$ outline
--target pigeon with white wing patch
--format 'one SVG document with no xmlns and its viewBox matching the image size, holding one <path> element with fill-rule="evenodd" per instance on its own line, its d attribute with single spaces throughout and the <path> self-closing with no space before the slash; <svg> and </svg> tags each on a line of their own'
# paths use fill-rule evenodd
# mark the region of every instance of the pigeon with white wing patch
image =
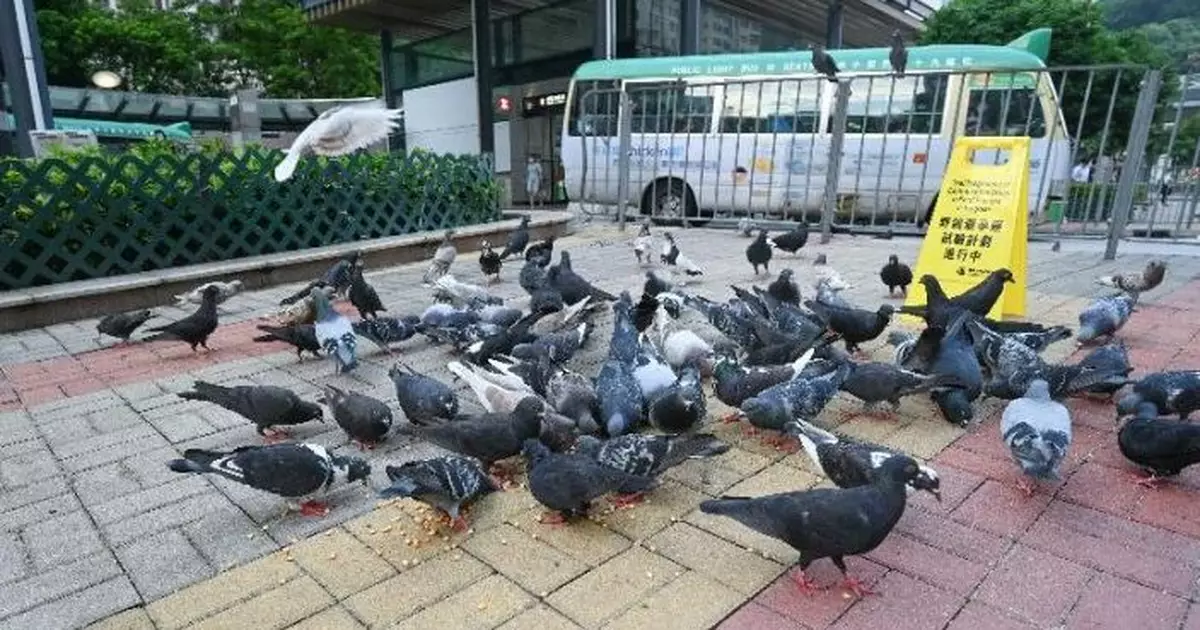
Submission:
<svg viewBox="0 0 1200 630">
<path fill-rule="evenodd" d="M 850 438 L 824 429 L 803 420 L 795 420 L 785 425 L 785 433 L 799 440 L 804 450 L 816 467 L 838 487 L 849 488 L 868 484 L 877 470 L 889 459 L 903 454 L 891 449 L 875 444 Z M 932 468 L 918 464 L 920 471 L 908 484 L 910 490 L 922 490 L 930 493 L 940 502 L 940 478 Z"/>
</svg>

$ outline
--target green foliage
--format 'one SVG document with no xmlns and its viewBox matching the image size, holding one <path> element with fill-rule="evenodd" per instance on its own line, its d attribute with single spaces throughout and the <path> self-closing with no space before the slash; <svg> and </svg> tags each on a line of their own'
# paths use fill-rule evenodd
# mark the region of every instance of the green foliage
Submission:
<svg viewBox="0 0 1200 630">
<path fill-rule="evenodd" d="M 279 152 L 252 148 L 236 154 L 211 145 L 193 153 L 177 144 L 148 142 L 136 145 L 130 152 L 71 151 L 40 160 L 5 159 L 0 165 L 0 291 L 308 248 L 495 220 L 499 218 L 499 187 L 479 158 L 414 151 L 406 155 L 361 153 L 341 158 L 311 158 L 303 161 L 290 181 L 276 184 L 271 173 L 281 158 Z"/>
<path fill-rule="evenodd" d="M 1200 18 L 1200 6 L 1193 0 L 1102 0 L 1101 4 L 1105 11 L 1107 23 L 1112 27 L 1118 29 L 1126 29 L 1154 23 L 1161 23 L 1182 18 Z"/>
</svg>

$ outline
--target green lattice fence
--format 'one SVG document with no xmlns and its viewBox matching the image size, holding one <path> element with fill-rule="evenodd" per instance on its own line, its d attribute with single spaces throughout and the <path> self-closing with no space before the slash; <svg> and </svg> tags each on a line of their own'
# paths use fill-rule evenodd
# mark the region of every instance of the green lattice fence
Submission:
<svg viewBox="0 0 1200 630">
<path fill-rule="evenodd" d="M 499 218 L 498 189 L 481 158 L 413 152 L 407 155 L 360 154 L 334 159 L 306 158 L 290 181 L 276 184 L 271 173 L 282 156 L 278 151 L 252 150 L 239 154 L 209 151 L 191 152 L 163 148 L 116 154 L 69 154 L 38 161 L 0 160 L 0 291 L 280 252 L 495 220 Z"/>
</svg>

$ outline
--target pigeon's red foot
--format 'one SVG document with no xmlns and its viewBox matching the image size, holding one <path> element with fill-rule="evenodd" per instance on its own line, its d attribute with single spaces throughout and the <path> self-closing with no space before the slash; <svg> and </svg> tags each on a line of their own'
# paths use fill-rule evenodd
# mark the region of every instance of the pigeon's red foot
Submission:
<svg viewBox="0 0 1200 630">
<path fill-rule="evenodd" d="M 372 451 L 376 447 L 376 443 L 357 440 L 352 440 L 352 443 L 362 451 Z"/>
<path fill-rule="evenodd" d="M 540 523 L 553 526 L 560 526 L 565 525 L 567 521 L 565 516 L 561 512 L 553 511 L 549 511 L 542 514 L 539 520 Z"/>
<path fill-rule="evenodd" d="M 640 493 L 633 493 L 631 494 L 619 494 L 614 496 L 612 500 L 614 507 L 621 509 L 631 508 L 643 502 L 644 500 L 644 495 Z"/>
<path fill-rule="evenodd" d="M 493 474 L 489 476 L 490 479 L 493 485 L 497 490 L 502 492 L 507 490 L 508 486 L 505 480 Z"/>
<path fill-rule="evenodd" d="M 292 436 L 287 432 L 279 429 L 275 429 L 263 434 L 265 444 L 276 444 L 287 440 Z"/>
<path fill-rule="evenodd" d="M 456 532 L 463 532 L 468 530 L 469 526 L 464 516 L 460 513 L 459 517 L 451 518 L 447 515 L 451 529 Z"/>
<path fill-rule="evenodd" d="M 720 419 L 721 422 L 727 424 L 737 423 L 741 416 L 737 413 L 730 413 Z"/>
<path fill-rule="evenodd" d="M 1036 483 L 1031 479 L 1027 477 L 1022 477 L 1016 484 L 1017 488 L 1023 492 L 1027 498 L 1031 498 L 1036 493 Z"/>
<path fill-rule="evenodd" d="M 1166 483 L 1166 480 L 1154 474 L 1150 474 L 1145 476 L 1137 474 L 1132 475 L 1134 483 L 1138 486 L 1154 490 L 1159 489 L 1162 485 Z"/>
<path fill-rule="evenodd" d="M 306 501 L 300 505 L 300 514 L 306 516 L 324 517 L 329 514 L 330 509 L 326 504 L 316 501 Z"/>
<path fill-rule="evenodd" d="M 759 434 L 759 430 L 757 428 L 750 425 L 745 425 L 743 428 L 743 434 L 750 436 L 756 436 Z"/>
<path fill-rule="evenodd" d="M 804 571 L 798 569 L 790 572 L 790 577 L 802 593 L 809 596 L 813 596 L 824 589 L 807 575 Z"/>
<path fill-rule="evenodd" d="M 860 598 L 875 594 L 869 587 L 858 579 L 847 575 L 842 583 L 843 588 Z"/>
</svg>

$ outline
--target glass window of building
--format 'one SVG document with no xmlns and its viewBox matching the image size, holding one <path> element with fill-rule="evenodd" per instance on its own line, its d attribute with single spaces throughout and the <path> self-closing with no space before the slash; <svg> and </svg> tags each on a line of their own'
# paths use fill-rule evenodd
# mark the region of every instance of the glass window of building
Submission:
<svg viewBox="0 0 1200 630">
<path fill-rule="evenodd" d="M 817 79 L 786 79 L 727 84 L 720 123 L 720 131 L 726 133 L 813 133 L 817 131 L 820 115 L 820 94 L 822 80 Z"/>
</svg>

